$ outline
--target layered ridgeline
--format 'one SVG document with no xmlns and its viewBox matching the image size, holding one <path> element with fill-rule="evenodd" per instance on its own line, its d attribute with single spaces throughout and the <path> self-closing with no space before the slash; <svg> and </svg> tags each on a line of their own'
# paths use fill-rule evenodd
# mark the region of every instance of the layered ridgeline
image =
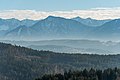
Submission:
<svg viewBox="0 0 120 80">
<path fill-rule="evenodd" d="M 9 43 L 14 45 L 14 44 L 23 46 L 31 48 L 37 50 L 47 50 L 55 52 L 64 53 L 75 53 L 73 54 L 80 53 L 95 54 L 120 54 L 120 42 L 105 41 L 91 40 L 75 40 L 65 39 L 67 40 L 63 39 L 65 40 L 61 39 L 63 40 L 49 40 L 33 41 L 13 41 L 5 40 L 7 41 L 2 40 L 1 42 Z"/>
<path fill-rule="evenodd" d="M 119 64 L 120 59 L 120 55 L 97 55 L 79 54 L 63 54 L 46 51 L 38 51 L 26 48 L 25 47 L 15 46 L 8 44 L 0 43 L 0 80 L 32 80 L 41 76 L 47 73 L 49 74 L 58 73 L 63 73 L 66 69 L 66 71 L 70 69 L 73 70 L 77 70 L 87 68 L 85 69 L 93 68 L 102 69 L 109 68 L 120 67 L 120 62 Z"/>
<path fill-rule="evenodd" d="M 83 24 L 90 26 L 91 26 L 95 27 L 100 26 L 106 23 L 107 22 L 112 21 L 108 19 L 109 20 L 98 20 L 90 18 L 88 18 L 84 19 L 79 17 L 74 17 L 76 18 L 72 18 L 72 19 L 82 23 Z"/>
<path fill-rule="evenodd" d="M 15 19 L 11 19 L 5 20 L 1 19 L 0 24 L 0 29 L 1 39 L 19 40 L 33 40 L 50 39 L 72 39 L 79 39 L 83 38 L 92 39 L 90 38 L 94 39 L 111 40 L 118 40 L 119 38 L 120 33 L 119 30 L 120 19 L 110 20 L 97 20 L 89 18 L 85 19 L 82 19 L 78 17 L 77 18 L 69 19 L 58 17 L 50 16 L 44 19 L 35 21 L 33 20 L 26 20 L 20 21 Z"/>
</svg>

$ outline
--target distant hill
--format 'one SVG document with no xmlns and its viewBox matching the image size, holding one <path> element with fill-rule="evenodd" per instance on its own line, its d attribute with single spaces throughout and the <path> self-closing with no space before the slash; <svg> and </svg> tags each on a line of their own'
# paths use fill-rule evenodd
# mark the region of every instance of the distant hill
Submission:
<svg viewBox="0 0 120 80">
<path fill-rule="evenodd" d="M 78 53 L 84 54 L 82 53 L 93 54 L 113 54 L 112 50 L 111 52 L 107 50 L 97 49 L 87 48 L 83 49 L 85 48 L 76 48 L 67 46 L 57 45 L 31 45 L 27 47 L 37 50 L 41 50 L 50 51 L 62 53 L 66 53 L 71 54 L 69 53 L 76 54 L 80 54 Z"/>
<path fill-rule="evenodd" d="M 66 39 L 63 39 L 59 40 L 49 40 L 33 41 L 10 41 L 8 40 L 4 41 L 2 40 L 1 42 L 9 43 L 23 46 L 28 47 L 30 47 L 34 49 L 41 50 L 48 50 L 56 52 L 60 52 L 60 53 L 64 52 L 69 53 L 87 53 L 92 54 L 90 53 L 97 54 L 120 54 L 119 51 L 120 53 L 120 42 L 105 41 L 93 40 L 80 40 Z"/>
<path fill-rule="evenodd" d="M 120 57 L 120 55 L 97 55 L 79 54 L 63 54 L 57 53 L 57 54 L 53 52 L 47 51 L 38 51 L 23 47 L 18 46 L 14 46 L 9 44 L 0 43 L 0 79 L 3 80 L 33 80 L 33 79 L 41 76 L 46 73 L 61 73 L 65 71 L 63 70 L 70 70 L 68 69 L 77 70 L 87 68 L 87 69 L 93 67 L 91 68 L 103 69 L 107 68 L 120 67 L 119 61 Z"/>
</svg>

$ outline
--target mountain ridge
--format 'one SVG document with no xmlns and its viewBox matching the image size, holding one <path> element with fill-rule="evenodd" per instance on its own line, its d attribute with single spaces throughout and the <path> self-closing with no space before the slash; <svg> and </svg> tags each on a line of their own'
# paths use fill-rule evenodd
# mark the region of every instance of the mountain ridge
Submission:
<svg viewBox="0 0 120 80">
<path fill-rule="evenodd" d="M 9 31 L 1 31 L 1 34 L 7 33 L 4 35 L 2 35 L 6 38 L 4 39 L 9 39 L 10 37 L 14 37 L 14 40 L 20 40 L 18 39 L 22 40 L 21 39 L 25 40 L 29 39 L 33 40 L 37 39 L 35 40 L 46 39 L 65 39 L 69 38 L 74 39 L 78 38 L 79 39 L 98 39 L 102 40 L 100 39 L 107 40 L 118 40 L 120 35 L 119 30 L 119 23 L 120 19 L 118 19 L 107 21 L 101 20 L 104 21 L 99 23 L 101 23 L 104 25 L 98 26 L 92 26 L 88 25 L 90 26 L 84 24 L 84 23 L 71 19 L 61 18 L 63 17 L 48 16 L 47 18 L 37 21 L 36 23 L 30 26 L 28 27 L 30 28 L 24 29 L 30 34 L 26 33 L 28 34 L 23 33 L 25 34 L 20 33 L 22 34 L 20 35 L 25 37 L 20 39 L 20 36 L 18 35 L 14 36 L 16 35 L 11 35 L 12 33 L 16 34 L 19 32 L 13 32 L 21 26 L 21 25 L 14 29 Z M 93 21 L 92 24 L 94 21 L 94 19 L 88 18 L 87 18 L 88 19 Z M 95 22 L 99 22 L 99 21 L 100 20 L 95 20 Z M 86 19 L 84 20 L 87 21 Z M 12 36 L 7 36 L 10 35 Z M 19 31 L 18 29 L 17 31 Z M 114 38 L 111 38 L 112 37 Z"/>
<path fill-rule="evenodd" d="M 60 17 L 56 17 L 50 16 L 45 19 L 39 21 L 35 24 L 33 26 L 29 27 L 32 31 L 31 38 L 37 38 L 35 39 L 39 38 L 37 39 L 44 38 L 60 38 L 61 36 L 61 38 L 65 37 L 63 38 L 68 37 L 73 37 L 82 35 L 86 35 L 85 32 L 89 32 L 92 27 L 87 26 L 83 24 L 82 24 L 79 22 L 69 19 L 62 18 Z M 83 33 L 85 34 L 82 34 Z"/>
<path fill-rule="evenodd" d="M 82 23 L 83 23 L 83 24 L 91 26 L 96 27 L 100 26 L 106 23 L 107 22 L 112 21 L 110 19 L 102 20 L 98 20 L 90 18 L 85 18 L 87 19 L 80 18 L 79 16 L 71 19 Z"/>
</svg>

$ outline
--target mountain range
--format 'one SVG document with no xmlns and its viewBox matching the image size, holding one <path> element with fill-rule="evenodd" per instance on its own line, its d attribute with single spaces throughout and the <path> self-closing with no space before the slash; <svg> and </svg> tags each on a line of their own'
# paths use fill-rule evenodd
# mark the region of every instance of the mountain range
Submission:
<svg viewBox="0 0 120 80">
<path fill-rule="evenodd" d="M 47 18 L 40 20 L 25 20 L 21 21 L 14 19 L 2 20 L 2 18 L 0 22 L 1 26 L 0 25 L 1 29 L 0 31 L 1 35 L 1 39 L 18 40 L 33 40 L 50 39 L 79 39 L 83 38 L 92 39 L 90 38 L 94 39 L 111 40 L 119 40 L 120 30 L 119 25 L 120 27 L 120 19 L 110 20 L 97 20 L 89 18 L 85 19 L 82 19 L 78 17 L 70 19 L 62 18 L 63 17 L 48 16 Z"/>
</svg>

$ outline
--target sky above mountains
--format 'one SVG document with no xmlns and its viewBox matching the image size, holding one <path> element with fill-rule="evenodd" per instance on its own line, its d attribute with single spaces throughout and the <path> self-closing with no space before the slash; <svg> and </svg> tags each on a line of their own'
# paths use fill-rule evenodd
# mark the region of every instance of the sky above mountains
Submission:
<svg viewBox="0 0 120 80">
<path fill-rule="evenodd" d="M 13 10 L 23 9 L 21 10 L 27 9 L 32 10 L 47 11 L 57 11 L 61 10 L 59 11 L 63 10 L 61 11 L 65 10 L 69 11 L 72 10 L 87 9 L 89 9 L 99 7 L 119 7 L 120 5 L 120 0 L 0 0 L 0 10 L 11 10 L 15 9 Z"/>
<path fill-rule="evenodd" d="M 120 0 L 11 0 L 13 1 L 7 0 L 0 0 L 0 18 L 16 18 L 21 20 L 22 19 L 37 19 L 41 19 L 45 18 L 50 15 L 64 17 L 68 18 L 72 18 L 78 16 L 83 17 L 81 18 L 86 18 L 90 17 L 96 19 L 111 19 L 120 18 Z"/>
</svg>

